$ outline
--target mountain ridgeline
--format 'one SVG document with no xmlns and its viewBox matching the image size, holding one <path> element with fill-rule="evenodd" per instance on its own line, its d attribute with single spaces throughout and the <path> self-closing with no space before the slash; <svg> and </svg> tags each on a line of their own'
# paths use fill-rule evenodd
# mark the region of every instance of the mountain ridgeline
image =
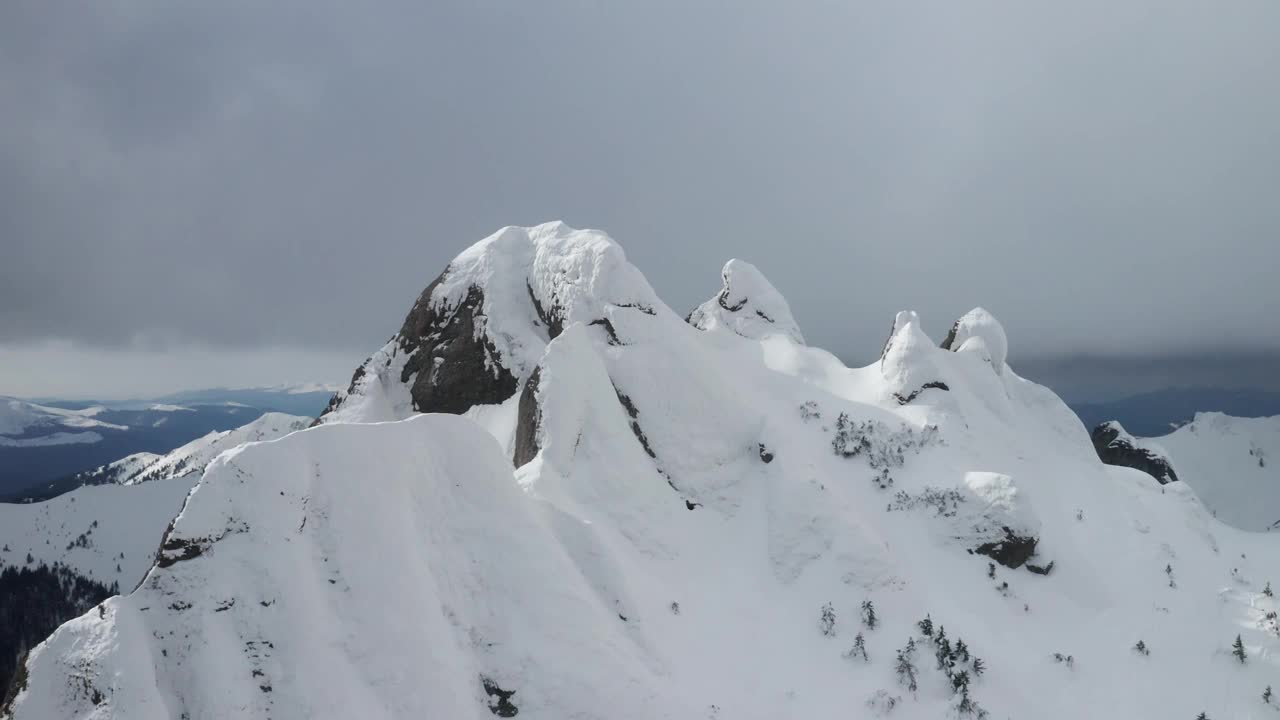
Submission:
<svg viewBox="0 0 1280 720">
<path fill-rule="evenodd" d="M 753 265 L 731 259 L 707 301 L 686 315 L 669 309 L 607 234 L 551 224 L 501 230 L 464 251 L 422 292 L 396 336 L 368 357 L 311 428 L 223 453 L 208 464 L 139 586 L 66 623 L 30 652 L 2 716 L 16 718 L 452 718 L 768 719 L 860 716 L 906 718 L 1247 717 L 1272 711 L 1263 690 L 1280 672 L 1280 624 L 1270 583 L 1280 580 L 1280 534 L 1248 532 L 1217 521 L 1186 481 L 1163 484 L 1142 471 L 1100 463 L 1086 428 L 1052 391 L 1021 378 L 1008 363 L 1009 338 L 993 314 L 977 308 L 955 321 L 941 344 L 929 338 L 916 312 L 898 312 L 876 362 L 856 369 L 806 342 L 782 295 Z"/>
</svg>

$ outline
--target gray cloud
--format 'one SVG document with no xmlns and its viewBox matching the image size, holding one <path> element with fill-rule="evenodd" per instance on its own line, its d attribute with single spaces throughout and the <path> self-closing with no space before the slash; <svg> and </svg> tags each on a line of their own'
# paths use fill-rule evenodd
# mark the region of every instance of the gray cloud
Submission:
<svg viewBox="0 0 1280 720">
<path fill-rule="evenodd" d="M 361 356 L 393 332 L 417 292 L 462 248 L 501 226 L 557 219 L 610 231 L 672 307 L 684 310 L 715 292 L 720 264 L 733 255 L 752 260 L 788 297 L 808 339 L 854 360 L 870 359 L 896 309 L 916 308 L 937 337 L 968 307 L 984 304 L 1007 324 L 1014 356 L 1280 351 L 1280 292 L 1273 276 L 1280 262 L 1280 96 L 1271 89 L 1280 72 L 1280 5 L 1264 0 L 1222 6 L 1195 2 L 971 3 L 542 3 L 136 2 L 81 6 L 20 0 L 0 8 L 0 345 L 15 348 L 62 340 L 86 352 L 205 347 L 232 353 L 266 346 Z"/>
</svg>

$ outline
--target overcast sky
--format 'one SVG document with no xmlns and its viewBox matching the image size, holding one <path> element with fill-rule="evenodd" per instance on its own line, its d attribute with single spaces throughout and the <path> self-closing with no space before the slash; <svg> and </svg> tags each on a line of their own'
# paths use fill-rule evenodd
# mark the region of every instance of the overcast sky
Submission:
<svg viewBox="0 0 1280 720">
<path fill-rule="evenodd" d="M 1233 357 L 1280 359 L 1280 4 L 1274 0 L 1083 2 L 409 2 L 59 2 L 6 0 L 0 11 L 0 394 L 118 397 L 197 386 L 347 379 L 354 366 L 395 332 L 417 293 L 463 248 L 503 225 L 558 220 L 609 231 L 672 307 L 682 312 L 716 292 L 722 262 L 736 255 L 757 264 L 787 296 L 807 338 L 855 363 L 873 358 L 897 309 L 916 309 L 937 339 L 963 310 L 983 304 L 1006 324 L 1014 367 L 1049 367 L 1080 354 L 1137 367 L 1201 357 L 1196 383 L 1238 383 Z"/>
</svg>

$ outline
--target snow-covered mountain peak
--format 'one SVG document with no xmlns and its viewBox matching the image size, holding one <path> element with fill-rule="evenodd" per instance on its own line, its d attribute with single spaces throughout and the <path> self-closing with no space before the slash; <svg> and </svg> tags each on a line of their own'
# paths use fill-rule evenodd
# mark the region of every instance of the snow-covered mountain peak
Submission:
<svg viewBox="0 0 1280 720">
<path fill-rule="evenodd" d="M 956 320 L 942 344 L 941 348 L 958 352 L 977 352 L 986 358 L 992 365 L 997 374 L 1002 373 L 1007 359 L 1008 342 L 1004 329 L 997 319 L 985 309 L 979 307 L 969 311 Z"/>
<path fill-rule="evenodd" d="M 913 311 L 901 311 L 896 314 L 891 332 L 882 352 L 879 365 L 882 374 L 890 390 L 904 396 L 921 389 L 926 384 L 940 381 L 937 366 L 937 348 L 923 330 L 917 313 Z"/>
<path fill-rule="evenodd" d="M 443 717 L 802 720 L 862 714 L 902 719 L 993 717 L 1248 717 L 1280 663 L 1277 603 L 1264 587 L 1280 560 L 1275 534 L 1247 533 L 1216 522 L 1187 488 L 1100 463 L 1078 418 L 1051 391 L 1019 377 L 1005 362 L 999 325 L 970 313 L 959 348 L 937 347 L 912 312 L 898 313 L 880 359 L 861 369 L 776 332 L 755 339 L 701 330 L 669 311 L 607 236 L 555 225 L 505 230 L 466 251 L 419 299 L 400 333 L 363 366 L 317 427 L 222 454 L 210 464 L 165 539 L 160 559 L 137 590 L 66 624 L 31 654 L 13 717 Z M 1238 635 L 1243 662 L 1229 654 Z"/>
<path fill-rule="evenodd" d="M 658 298 L 642 274 L 627 261 L 622 248 L 602 231 L 574 229 L 559 221 L 535 227 L 506 227 L 462 252 L 421 294 L 396 336 L 358 369 L 348 390 L 338 394 L 319 422 L 399 419 L 415 412 L 462 412 L 475 405 L 500 403 L 512 397 L 537 364 L 548 342 L 573 322 L 584 322 L 609 341 L 619 342 L 617 325 L 643 323 L 646 317 L 674 315 Z"/>
<path fill-rule="evenodd" d="M 723 284 L 720 292 L 691 312 L 688 321 L 697 328 L 710 331 L 725 329 L 751 339 L 758 339 L 775 334 L 781 334 L 800 344 L 805 342 L 785 298 L 754 265 L 739 259 L 731 259 L 725 265 L 721 274 Z"/>
</svg>

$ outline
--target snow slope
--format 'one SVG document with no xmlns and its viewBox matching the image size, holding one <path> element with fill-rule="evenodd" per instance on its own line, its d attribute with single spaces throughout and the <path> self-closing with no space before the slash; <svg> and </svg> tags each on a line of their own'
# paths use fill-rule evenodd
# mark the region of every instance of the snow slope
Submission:
<svg viewBox="0 0 1280 720">
<path fill-rule="evenodd" d="M 132 588 L 151 567 L 160 540 L 170 520 L 178 513 L 187 494 L 198 481 L 205 466 L 221 453 L 245 443 L 273 439 L 308 425 L 310 418 L 270 412 L 244 426 L 230 431 L 212 432 L 165 455 L 146 453 L 133 454 L 83 475 L 97 478 L 84 486 L 44 502 L 27 504 L 0 504 L 0 549 L 0 560 L 4 565 L 23 566 L 29 552 L 35 564 L 60 562 L 81 575 L 108 584 L 118 580 L 122 588 Z"/>
<path fill-rule="evenodd" d="M 1169 457 L 1181 480 L 1190 486 L 1208 509 L 1221 521 L 1248 530 L 1280 530 L 1280 416 L 1261 418 L 1240 418 L 1218 413 L 1198 413 L 1193 421 L 1162 437 L 1139 442 L 1160 447 Z"/>
<path fill-rule="evenodd" d="M 5 566 L 25 566 L 28 553 L 32 556 L 34 565 L 60 562 L 81 575 L 108 585 L 117 580 L 124 591 L 133 587 L 153 564 L 156 549 L 168 523 L 179 511 L 187 494 L 199 479 L 199 474 L 128 489 L 110 485 L 83 487 L 45 502 L 32 504 L 0 504 L 0 549 L 0 562 Z"/>
<path fill-rule="evenodd" d="M 931 342 L 915 312 L 898 313 L 879 361 L 857 369 L 783 331 L 748 335 L 693 327 L 660 301 L 607 235 L 554 225 L 504 230 L 463 253 L 417 303 L 401 333 L 364 365 L 318 427 L 224 453 L 207 467 L 141 587 L 69 622 L 33 652 L 10 712 L 15 718 L 304 718 L 702 718 L 951 717 L 966 696 L 993 718 L 1271 717 L 1259 695 L 1280 677 L 1280 630 L 1266 582 L 1280 582 L 1280 535 L 1244 532 L 1216 521 L 1188 487 L 1099 463 L 1083 426 L 1052 392 L 1019 377 L 1004 361 L 1005 332 L 988 312 L 968 314 L 946 349 Z M 462 416 L 414 413 L 456 395 L 451 381 L 502 379 Z M 927 616 L 983 663 L 953 651 L 935 662 L 935 645 L 916 624 Z M 914 688 L 894 657 L 911 638 Z M 1229 654 L 1238 634 L 1248 662 Z M 866 601 L 875 609 L 875 623 L 859 619 Z M 860 634 L 867 654 L 850 656 Z"/>
</svg>

